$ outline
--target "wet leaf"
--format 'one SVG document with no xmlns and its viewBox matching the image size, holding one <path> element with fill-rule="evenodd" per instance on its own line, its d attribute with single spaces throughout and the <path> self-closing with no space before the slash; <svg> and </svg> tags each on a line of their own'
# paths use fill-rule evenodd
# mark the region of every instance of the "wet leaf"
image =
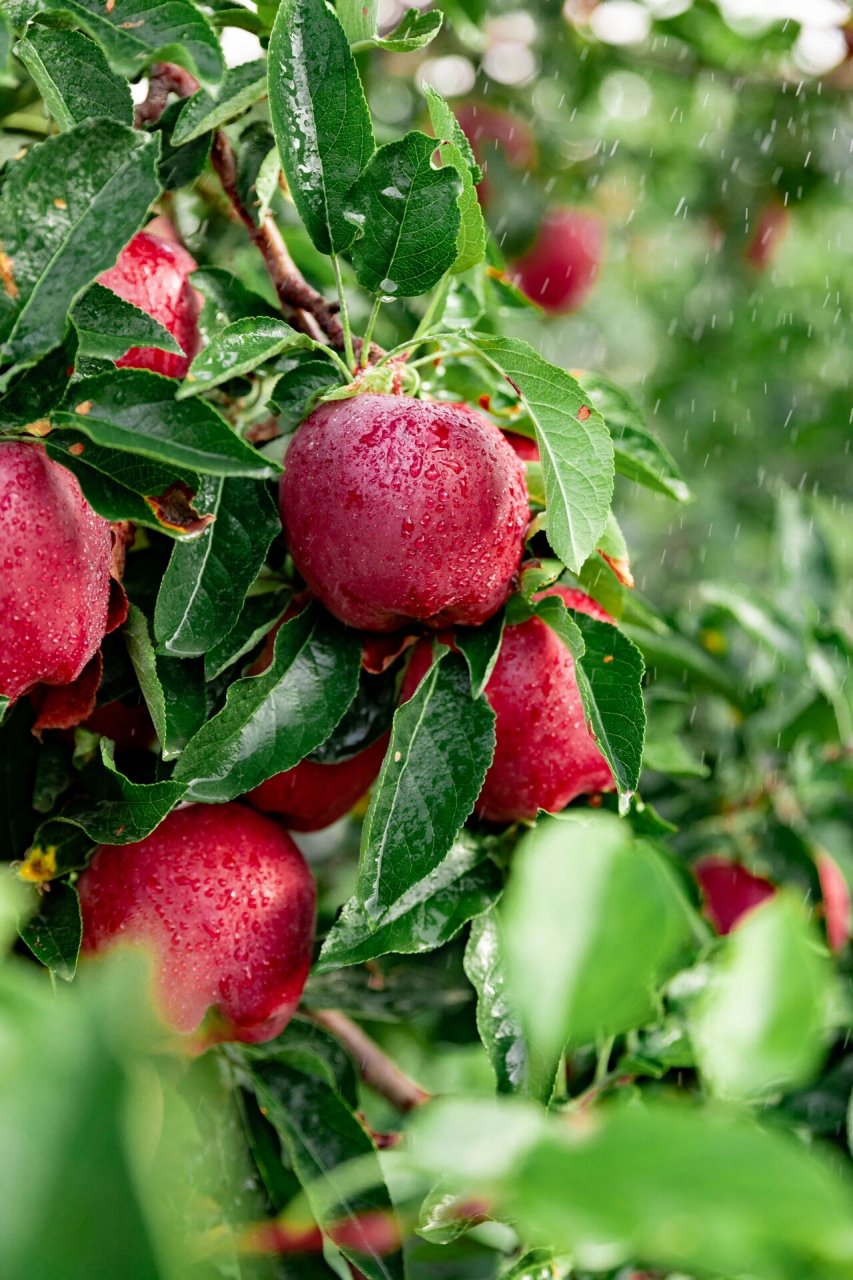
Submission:
<svg viewBox="0 0 853 1280">
<path fill-rule="evenodd" d="M 418 132 L 409 132 L 403 139 L 378 148 L 349 198 L 349 209 L 361 233 L 352 248 L 352 262 L 360 284 L 369 291 L 389 297 L 409 297 L 427 292 L 456 261 L 460 220 L 458 201 L 462 193 L 462 181 L 453 167 L 435 169 L 432 164 L 436 140 Z"/>
<path fill-rule="evenodd" d="M 263 674 L 238 680 L 229 689 L 225 707 L 199 730 L 186 748 L 175 770 L 174 779 L 185 783 L 193 799 L 216 804 L 244 793 L 274 774 L 291 768 L 325 740 L 345 713 L 356 692 L 362 651 L 357 636 L 311 607 L 280 628 L 276 637 L 273 662 Z"/>
<path fill-rule="evenodd" d="M 172 135 L 172 144 L 177 147 L 183 146 L 232 120 L 264 97 L 267 91 L 266 64 L 262 58 L 226 70 L 218 89 L 215 98 L 204 90 L 200 90 L 182 104 Z"/>
<path fill-rule="evenodd" d="M 76 889 L 66 881 L 57 881 L 39 895 L 38 909 L 20 927 L 20 936 L 33 955 L 62 980 L 71 981 L 75 975 L 82 936 L 82 922 L 79 899 Z"/>
<path fill-rule="evenodd" d="M 134 347 L 150 347 L 179 354 L 181 349 L 171 333 L 154 318 L 101 285 L 96 283 L 89 287 L 74 308 L 71 319 L 78 335 L 80 353 L 93 357 L 117 360 Z"/>
<path fill-rule="evenodd" d="M 60 128 L 66 130 L 90 117 L 109 118 L 130 126 L 133 122 L 133 105 L 128 83 L 112 72 L 99 46 L 87 36 L 73 30 L 56 30 L 32 24 L 24 38 L 15 45 L 14 53 L 26 66 L 37 86 L 48 109 Z"/>
<path fill-rule="evenodd" d="M 341 252 L 352 244 L 357 229 L 345 216 L 350 207 L 348 194 L 364 170 L 375 146 L 370 115 L 347 37 L 335 12 L 322 0 L 282 0 L 277 13 L 269 43 L 269 87 L 270 113 L 283 169 L 298 212 L 316 248 L 324 253 Z"/>
<path fill-rule="evenodd" d="M 304 334 L 298 332 L 282 320 L 264 316 L 256 316 L 238 320 L 229 325 L 194 358 L 186 379 L 175 396 L 179 400 L 194 397 L 234 377 L 248 373 L 267 361 L 286 352 L 316 349 L 318 344 Z"/>
<path fill-rule="evenodd" d="M 445 651 L 433 664 L 412 698 L 395 712 L 390 744 L 364 821 L 356 896 L 375 927 L 387 922 L 404 898 L 431 875 L 447 856 L 463 824 L 472 811 L 494 751 L 494 714 L 483 696 L 472 698 L 469 675 L 463 658 Z"/>
<path fill-rule="evenodd" d="M 122 845 L 138 841 L 151 833 L 184 796 L 187 787 L 180 781 L 163 781 L 145 784 L 132 782 L 116 768 L 113 757 L 113 745 L 101 738 L 100 757 L 86 766 L 82 773 L 82 779 L 87 795 L 73 801 L 62 810 L 61 818 L 80 827 L 97 843 Z"/>
</svg>

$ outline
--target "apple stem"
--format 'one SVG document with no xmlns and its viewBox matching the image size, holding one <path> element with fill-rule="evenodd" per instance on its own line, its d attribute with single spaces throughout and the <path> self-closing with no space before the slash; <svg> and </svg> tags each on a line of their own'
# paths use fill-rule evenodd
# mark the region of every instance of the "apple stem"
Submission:
<svg viewBox="0 0 853 1280">
<path fill-rule="evenodd" d="M 362 369 L 366 369 L 370 358 L 372 335 L 382 304 L 382 298 L 378 295 L 374 301 L 362 343 L 360 364 Z"/>
<path fill-rule="evenodd" d="M 311 1019 L 331 1033 L 348 1051 L 353 1057 L 364 1082 L 387 1100 L 399 1111 L 405 1113 L 430 1100 L 430 1095 L 409 1079 L 372 1039 L 353 1021 L 338 1010 L 311 1010 L 306 1012 Z"/>
<path fill-rule="evenodd" d="M 342 332 L 345 359 L 351 374 L 356 371 L 356 361 L 353 346 L 352 335 L 346 298 L 339 259 L 334 252 L 331 256 L 339 304 L 339 321 Z"/>
</svg>

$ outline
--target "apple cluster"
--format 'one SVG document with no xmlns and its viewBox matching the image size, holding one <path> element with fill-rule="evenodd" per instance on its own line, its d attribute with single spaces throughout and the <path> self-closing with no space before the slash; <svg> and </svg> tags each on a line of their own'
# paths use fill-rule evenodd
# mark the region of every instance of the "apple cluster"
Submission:
<svg viewBox="0 0 853 1280">
<path fill-rule="evenodd" d="M 404 637 L 396 651 L 408 648 L 398 696 L 410 699 L 432 661 L 433 635 L 453 647 L 456 628 L 481 626 L 500 610 L 516 588 L 531 519 L 524 464 L 538 457 L 534 442 L 502 433 L 491 420 L 465 405 L 367 393 L 321 405 L 298 428 L 288 449 L 280 490 L 280 512 L 287 549 L 309 595 L 370 644 L 392 632 Z M 310 758 L 259 785 L 241 803 L 181 806 L 144 840 L 123 847 L 101 846 L 79 880 L 86 953 L 99 953 L 125 941 L 152 953 L 160 1009 L 169 1025 L 196 1045 L 227 1038 L 253 1042 L 278 1035 L 298 1003 L 311 963 L 315 908 L 314 878 L 288 830 L 317 831 L 348 813 L 379 773 L 388 742 L 388 730 L 349 757 L 332 763 Z M 95 655 L 108 628 L 113 540 L 109 523 L 88 507 L 75 477 L 34 440 L 0 444 L 0 545 L 4 567 L 0 616 L 0 690 L 9 702 L 76 681 Z M 613 789 L 613 776 L 584 718 L 573 658 L 554 631 L 536 617 L 508 626 L 484 693 L 496 715 L 496 752 L 475 808 L 480 820 L 506 825 L 534 818 L 540 810 L 558 811 L 578 797 Z M 176 339 L 183 355 L 135 347 L 117 363 L 182 378 L 199 348 L 199 300 L 189 277 L 197 264 L 161 223 L 134 237 L 100 282 L 159 321 Z M 144 714 L 117 704 L 99 708 L 87 722 L 89 729 L 145 747 L 154 737 Z M 598 604 L 578 590 L 550 588 L 569 608 L 613 624 Z M 544 261 L 534 248 L 520 278 L 543 281 Z M 561 212 L 542 232 L 566 237 L 570 223 Z M 541 298 L 569 297 L 543 284 Z"/>
</svg>

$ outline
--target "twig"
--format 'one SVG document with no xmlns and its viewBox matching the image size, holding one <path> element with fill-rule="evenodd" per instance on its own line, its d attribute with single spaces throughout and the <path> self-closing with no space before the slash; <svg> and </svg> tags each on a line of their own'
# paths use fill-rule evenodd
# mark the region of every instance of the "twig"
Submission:
<svg viewBox="0 0 853 1280">
<path fill-rule="evenodd" d="M 400 1069 L 360 1027 L 344 1014 L 336 1010 L 311 1010 L 307 1015 L 332 1034 L 353 1055 L 364 1082 L 384 1097 L 398 1110 L 405 1113 L 430 1099 L 430 1095 L 407 1077 Z"/>
</svg>

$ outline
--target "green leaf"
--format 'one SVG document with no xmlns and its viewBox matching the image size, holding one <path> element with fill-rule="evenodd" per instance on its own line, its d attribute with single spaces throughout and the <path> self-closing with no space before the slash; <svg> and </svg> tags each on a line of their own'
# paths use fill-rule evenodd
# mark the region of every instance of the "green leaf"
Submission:
<svg viewBox="0 0 853 1280">
<path fill-rule="evenodd" d="M 284 0 L 279 6 L 269 43 L 269 91 L 270 113 L 281 162 L 295 206 L 313 243 L 321 253 L 337 253 L 350 247 L 356 234 L 356 227 L 345 217 L 350 207 L 349 194 L 375 149 L 372 122 L 349 43 L 336 13 L 322 0 Z"/>
<path fill-rule="evenodd" d="M 176 382 L 151 372 L 131 369 L 118 369 L 77 383 L 72 390 L 76 408 L 58 410 L 52 416 L 53 426 L 76 429 L 98 445 L 130 452 L 141 457 L 207 474 L 265 479 L 277 474 L 278 468 L 241 439 L 213 407 L 202 401 L 180 402 L 175 399 Z"/>
<path fill-rule="evenodd" d="M 18 368 L 31 364 L 61 343 L 66 331 L 68 310 L 99 274 L 110 267 L 142 222 L 159 189 L 156 177 L 157 144 L 154 140 L 115 121 L 89 120 L 30 148 L 25 157 L 10 166 L 0 196 L 0 246 L 9 264 L 10 278 L 0 294 L 0 338 L 4 339 L 3 359 Z M 39 236 L 31 235 L 32 226 L 39 226 Z"/>
<path fill-rule="evenodd" d="M 415 8 L 410 8 L 393 31 L 388 36 L 382 37 L 375 35 L 354 41 L 354 50 L 359 51 L 370 48 L 378 48 L 388 52 L 402 53 L 414 51 L 425 47 L 437 36 L 442 27 L 444 15 L 440 10 L 422 12 Z"/>
<path fill-rule="evenodd" d="M 180 105 L 180 112 L 172 134 L 172 145 L 182 146 L 213 130 L 218 129 L 267 95 L 266 64 L 262 58 L 226 70 L 215 98 L 202 89 Z"/>
<path fill-rule="evenodd" d="M 101 45 L 115 70 L 134 79 L 155 60 L 170 61 L 179 64 L 198 76 L 203 83 L 217 84 L 222 77 L 224 66 L 217 38 L 206 18 L 190 0 L 118 0 L 108 9 L 101 0 L 45 0 L 42 7 L 46 11 L 69 15 Z"/>
<path fill-rule="evenodd" d="M 600 1272 L 605 1241 L 608 1271 L 641 1258 L 646 1267 L 695 1275 L 753 1277 L 760 1280 L 846 1280 L 853 1272 L 853 1181 L 840 1160 L 829 1160 L 797 1138 L 720 1108 L 660 1099 L 594 1109 L 572 1118 L 548 1115 L 515 1099 L 442 1100 L 418 1111 L 409 1138 L 415 1163 L 429 1176 L 445 1175 L 455 1188 L 468 1195 L 486 1195 L 522 1235 L 570 1253 L 577 1268 Z"/>
<path fill-rule="evenodd" d="M 482 171 L 477 161 L 469 141 L 451 108 L 444 98 L 431 85 L 425 85 L 423 91 L 427 101 L 430 119 L 436 138 L 453 143 L 462 156 L 471 173 L 474 182 L 479 183 L 482 178 Z"/>
<path fill-rule="evenodd" d="M 338 1039 L 320 1025 L 304 1017 L 298 1015 L 290 1021 L 282 1034 L 271 1044 L 267 1044 L 262 1055 L 265 1059 L 272 1058 L 305 1074 L 313 1074 L 326 1081 L 354 1110 L 359 1105 L 358 1080 L 353 1059 Z"/>
<path fill-rule="evenodd" d="M 427 292 L 455 262 L 461 218 L 458 205 L 463 183 L 453 167 L 434 169 L 432 161 L 436 140 L 414 130 L 398 141 L 378 148 L 349 198 L 350 215 L 360 229 L 360 237 L 352 247 L 352 261 L 359 283 L 371 292 L 394 298 L 413 296 Z"/>
<path fill-rule="evenodd" d="M 454 635 L 454 643 L 465 659 L 468 665 L 471 681 L 472 697 L 479 697 L 484 691 L 493 671 L 499 655 L 505 623 L 505 616 L 502 610 L 479 627 L 461 627 L 456 629 Z"/>
<path fill-rule="evenodd" d="M 372 39 L 377 34 L 378 26 L 379 0 L 336 0 L 336 10 L 350 44 Z"/>
<path fill-rule="evenodd" d="M 712 1091 L 723 1097 L 746 1100 L 760 1099 L 804 1083 L 817 1071 L 826 1050 L 825 1037 L 833 978 L 831 962 L 817 933 L 797 899 L 785 891 L 750 913 L 723 942 L 713 960 L 709 984 L 691 1011 L 691 1035 L 700 1071 Z"/>
<path fill-rule="evenodd" d="M 88 288 L 74 308 L 71 318 L 78 335 L 81 355 L 117 360 L 133 347 L 150 347 L 169 352 L 180 353 L 181 349 L 172 334 L 153 317 L 96 282 Z"/>
<path fill-rule="evenodd" d="M 649 843 L 634 839 L 628 824 L 606 812 L 570 811 L 558 818 L 544 819 L 517 847 L 502 910 L 510 988 L 533 1050 L 548 1062 L 568 1044 L 577 1046 L 642 1026 L 655 1013 L 658 990 L 692 951 L 697 923 L 676 875 L 665 856 Z"/>
<path fill-rule="evenodd" d="M 542 358 L 530 345 L 520 340 L 471 334 L 465 335 L 518 392 L 520 399 L 533 421 L 542 462 L 547 503 L 549 543 L 566 566 L 576 573 L 596 548 L 605 527 L 613 490 L 614 466 L 613 447 L 603 419 L 596 409 L 590 407 L 590 397 L 571 376 Z"/>
<path fill-rule="evenodd" d="M 385 923 L 377 929 L 355 897 L 345 903 L 338 918 L 326 938 L 314 970 L 318 973 L 360 963 L 389 953 L 418 954 L 436 949 L 452 939 L 466 922 L 487 909 L 501 891 L 501 878 L 495 866 L 473 842 L 459 839 L 435 871 L 398 900 Z"/>
<path fill-rule="evenodd" d="M 251 651 L 268 633 L 276 621 L 283 615 L 290 596 L 284 591 L 272 591 L 248 597 L 243 603 L 240 614 L 231 631 L 205 654 L 205 674 L 208 681 L 212 680 Z"/>
<path fill-rule="evenodd" d="M 470 815 L 494 753 L 494 714 L 484 696 L 472 698 L 468 672 L 463 659 L 446 651 L 439 656 L 422 681 L 413 697 L 395 712 L 390 744 L 364 821 L 356 896 L 375 927 L 386 922 L 402 900 L 435 871 L 447 856 L 466 818 Z"/>
<path fill-rule="evenodd" d="M 187 787 L 182 782 L 164 781 L 147 784 L 133 782 L 120 773 L 114 764 L 112 744 L 102 738 L 100 745 L 100 760 L 95 760 L 83 769 L 82 780 L 88 794 L 65 807 L 60 818 L 82 828 L 95 842 L 111 845 L 122 845 L 138 841 L 151 833 L 184 796 Z"/>
<path fill-rule="evenodd" d="M 164 191 L 172 191 L 195 182 L 204 170 L 210 150 L 212 138 L 211 134 L 205 134 L 186 144 L 175 144 L 174 130 L 182 109 L 182 101 L 177 101 L 169 104 L 152 131 L 160 137 L 161 155 L 158 164 L 158 179 Z"/>
<path fill-rule="evenodd" d="M 182 657 L 204 654 L 226 636 L 238 619 L 245 596 L 264 562 L 266 552 L 281 527 L 278 511 L 265 485 L 242 478 L 205 477 L 201 493 L 205 510 L 213 512 L 216 518 L 198 538 L 176 544 L 160 586 L 154 617 L 154 629 L 158 645 L 170 655 Z"/>
<path fill-rule="evenodd" d="M 318 344 L 309 337 L 295 330 L 283 320 L 264 316 L 256 316 L 238 320 L 229 325 L 200 352 L 193 361 L 185 381 L 176 394 L 178 400 L 194 397 L 234 377 L 248 373 L 267 361 L 286 352 L 318 349 Z"/>
<path fill-rule="evenodd" d="M 641 770 L 646 720 L 642 691 L 644 664 L 640 650 L 614 625 L 600 621 L 576 611 L 573 617 L 584 639 L 584 652 L 576 663 L 576 676 L 584 707 L 585 716 L 614 775 L 623 809 L 638 785 Z"/>
<path fill-rule="evenodd" d="M 224 327 L 238 320 L 255 316 L 273 316 L 280 319 L 280 313 L 260 295 L 247 288 L 237 277 L 222 268 L 204 267 L 191 274 L 192 285 L 203 294 L 204 302 L 199 319 L 199 329 L 206 345 L 219 335 Z"/>
<path fill-rule="evenodd" d="M 530 1084 L 529 1075 L 528 1049 L 520 1019 L 509 994 L 506 970 L 505 946 L 502 934 L 502 924 L 498 912 L 492 909 L 479 916 L 472 924 L 464 958 L 465 973 L 477 992 L 477 1029 L 493 1068 L 499 1093 L 525 1092 Z M 548 1101 L 556 1072 L 556 1059 L 549 1068 L 539 1073 L 542 1101 Z"/>
<path fill-rule="evenodd" d="M 133 105 L 128 83 L 112 72 L 102 51 L 95 42 L 78 32 L 70 30 L 56 30 L 32 24 L 26 36 L 15 45 L 14 53 L 25 65 L 36 84 L 48 110 L 62 130 L 67 130 L 85 119 L 96 117 L 116 120 L 127 125 L 133 124 Z"/>
<path fill-rule="evenodd" d="M 338 1241 L 341 1250 L 369 1280 L 404 1280 L 403 1256 L 399 1251 L 383 1255 L 364 1253 L 352 1247 L 352 1237 L 358 1235 L 358 1225 L 365 1215 L 379 1213 L 393 1219 L 393 1210 L 373 1142 L 349 1106 L 326 1081 L 313 1074 L 302 1074 L 275 1060 L 264 1059 L 263 1051 L 244 1050 L 241 1055 L 260 1105 L 282 1140 L 314 1216 L 324 1229 L 349 1223 L 348 1242 Z M 360 1188 L 350 1191 L 346 1167 L 358 1160 Z"/>
<path fill-rule="evenodd" d="M 646 428 L 642 412 L 634 400 L 625 392 L 600 375 L 583 371 L 583 386 L 606 422 L 612 437 L 617 472 L 643 486 L 682 502 L 689 501 L 692 495 L 673 458 L 666 449 Z"/>
<path fill-rule="evenodd" d="M 269 402 L 271 410 L 277 413 L 281 430 L 286 433 L 296 428 L 306 417 L 310 404 L 315 394 L 339 383 L 339 374 L 335 366 L 326 358 L 306 356 L 280 377 L 271 394 Z"/>
<path fill-rule="evenodd" d="M 152 642 L 148 622 L 141 610 L 131 604 L 123 632 L 129 656 L 160 742 L 163 759 L 169 761 L 178 756 L 188 740 L 203 723 L 207 709 L 204 686 L 200 671 L 194 681 L 194 665 L 157 655 Z"/>
<path fill-rule="evenodd" d="M 44 442 L 48 455 L 75 473 L 87 500 L 96 511 L 110 521 L 132 521 L 173 537 L 191 536 L 204 528 L 209 519 L 192 505 L 201 482 L 195 473 L 165 466 L 117 449 L 99 447 L 78 431 L 52 431 Z"/>
<path fill-rule="evenodd" d="M 272 664 L 263 674 L 238 680 L 229 689 L 225 707 L 199 730 L 186 748 L 176 768 L 174 778 L 186 784 L 193 799 L 212 803 L 226 801 L 247 791 L 277 773 L 291 768 L 325 740 L 345 713 L 357 690 L 362 648 L 358 636 L 311 607 L 280 628 L 276 638 Z"/>
<path fill-rule="evenodd" d="M 21 925 L 20 936 L 33 955 L 61 979 L 71 981 L 75 975 L 82 936 L 82 918 L 77 890 L 65 880 L 53 883 L 39 895 L 38 910 Z"/>
</svg>

